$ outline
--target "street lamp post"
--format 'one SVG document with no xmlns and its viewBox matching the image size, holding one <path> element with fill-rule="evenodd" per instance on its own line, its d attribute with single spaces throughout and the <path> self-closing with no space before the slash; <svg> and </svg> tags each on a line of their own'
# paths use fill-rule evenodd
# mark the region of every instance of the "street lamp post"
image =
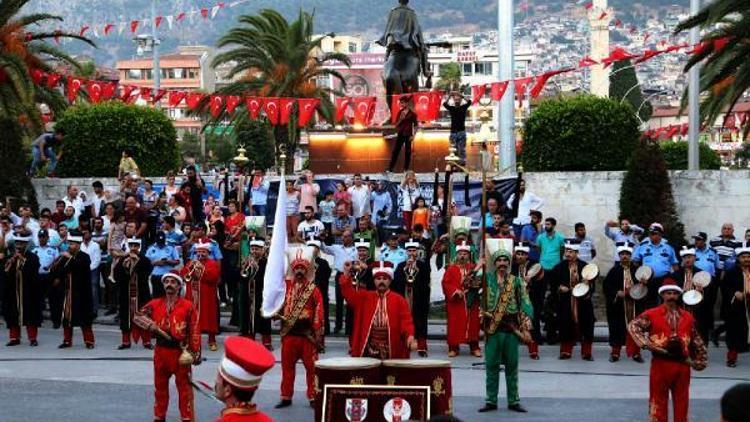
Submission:
<svg viewBox="0 0 750 422">
<path fill-rule="evenodd" d="M 152 30 L 151 34 L 144 34 L 136 36 L 133 40 L 137 45 L 137 55 L 141 56 L 145 53 L 152 53 L 152 75 L 154 95 L 160 90 L 161 81 L 160 68 L 160 61 L 159 46 L 161 41 L 158 37 L 158 30 L 156 26 L 156 0 L 152 0 L 151 5 L 151 20 Z M 159 108 L 159 103 L 155 103 L 154 106 Z"/>
</svg>

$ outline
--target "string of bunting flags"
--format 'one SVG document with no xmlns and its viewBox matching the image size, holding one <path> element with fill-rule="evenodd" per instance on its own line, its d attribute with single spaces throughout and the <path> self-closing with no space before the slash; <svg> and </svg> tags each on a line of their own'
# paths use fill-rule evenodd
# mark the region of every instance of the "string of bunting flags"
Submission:
<svg viewBox="0 0 750 422">
<path fill-rule="evenodd" d="M 151 27 L 152 24 L 157 28 L 164 26 L 171 30 L 174 26 L 188 22 L 193 22 L 199 15 L 202 20 L 214 19 L 218 13 L 224 9 L 233 8 L 241 4 L 249 2 L 253 0 L 236 0 L 229 2 L 217 2 L 212 6 L 178 12 L 171 14 L 145 18 L 134 18 L 118 21 L 108 21 L 84 24 L 75 29 L 70 28 L 70 33 L 76 33 L 81 36 L 100 38 L 117 35 L 121 35 L 126 31 L 132 35 L 140 28 Z M 63 34 L 62 28 L 57 28 L 55 32 L 58 34 Z M 59 44 L 61 41 L 61 37 L 55 37 L 55 42 Z"/>
<path fill-rule="evenodd" d="M 111 100 L 118 100 L 132 104 L 139 98 L 152 104 L 166 99 L 167 106 L 171 108 L 181 107 L 183 100 L 188 110 L 198 110 L 206 97 L 210 97 L 206 111 L 216 119 L 224 113 L 231 115 L 240 107 L 244 106 L 252 119 L 259 119 L 262 112 L 272 125 L 288 124 L 292 114 L 296 109 L 298 126 L 304 127 L 313 119 L 320 104 L 318 99 L 304 98 L 262 97 L 251 95 L 238 95 L 210 94 L 178 90 L 155 90 L 151 88 L 106 81 L 93 80 L 35 69 L 30 72 L 34 83 L 52 89 L 63 85 L 68 100 L 73 104 L 83 88 L 92 103 Z M 618 61 L 633 59 L 635 66 L 660 55 L 684 50 L 689 54 L 699 54 L 711 49 L 719 51 L 728 45 L 729 37 L 703 41 L 697 45 L 679 44 L 656 50 L 649 49 L 639 54 L 631 53 L 620 47 L 615 48 L 607 58 L 597 61 L 587 56 L 580 60 L 577 67 L 564 68 L 518 79 L 471 86 L 472 102 L 475 106 L 488 94 L 492 101 L 501 101 L 510 84 L 514 85 L 517 99 L 522 100 L 528 94 L 533 98 L 537 98 L 551 78 L 560 74 L 579 70 L 598 64 L 607 67 Z M 335 112 L 333 124 L 347 123 L 366 127 L 371 124 L 376 110 L 377 98 L 372 96 L 355 97 L 337 97 L 334 102 Z M 391 123 L 396 123 L 399 98 L 405 95 L 411 97 L 419 121 L 430 122 L 438 119 L 444 93 L 440 91 L 427 91 L 392 96 Z"/>
</svg>

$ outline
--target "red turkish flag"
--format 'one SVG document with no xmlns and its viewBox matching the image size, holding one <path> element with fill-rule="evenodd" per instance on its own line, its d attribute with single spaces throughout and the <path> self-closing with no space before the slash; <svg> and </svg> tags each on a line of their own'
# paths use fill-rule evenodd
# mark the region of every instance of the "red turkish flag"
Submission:
<svg viewBox="0 0 750 422">
<path fill-rule="evenodd" d="M 502 82 L 496 82 L 491 85 L 491 97 L 493 101 L 501 101 L 507 89 L 509 83 L 507 80 Z"/>
<path fill-rule="evenodd" d="M 262 100 L 258 97 L 247 97 L 245 100 L 247 110 L 250 116 L 253 120 L 257 120 L 259 118 L 260 112 L 262 108 Z"/>
<path fill-rule="evenodd" d="M 616 47 L 610 54 L 610 56 L 602 60 L 602 64 L 603 64 L 605 68 L 608 67 L 615 62 L 629 59 L 633 58 L 637 56 L 620 47 Z"/>
<path fill-rule="evenodd" d="M 127 88 L 131 89 L 130 93 L 122 100 L 126 103 L 129 104 L 133 104 L 135 101 L 139 96 L 140 89 L 136 86 L 131 86 Z"/>
<path fill-rule="evenodd" d="M 163 17 L 161 16 L 157 16 L 155 19 L 155 24 L 156 28 L 159 28 L 163 20 Z"/>
<path fill-rule="evenodd" d="M 547 72 L 535 78 L 535 83 L 530 92 L 531 98 L 537 98 L 540 94 L 549 79 L 559 74 L 566 73 L 576 69 L 571 68 L 562 69 L 548 72 Z"/>
<path fill-rule="evenodd" d="M 46 81 L 47 88 L 52 89 L 56 88 L 59 82 L 62 78 L 62 75 L 55 73 L 51 73 L 47 75 L 47 83 Z"/>
<path fill-rule="evenodd" d="M 201 16 L 205 19 L 209 17 L 208 16 L 209 9 L 205 8 L 201 8 L 200 11 Z"/>
<path fill-rule="evenodd" d="M 472 101 L 474 105 L 476 105 L 484 95 L 486 91 L 486 85 L 478 85 L 470 87 L 472 88 Z"/>
<path fill-rule="evenodd" d="M 147 102 L 150 102 L 152 98 L 152 89 L 150 88 L 140 88 L 140 93 L 139 91 L 140 98 Z"/>
<path fill-rule="evenodd" d="M 598 62 L 590 57 L 591 56 L 587 56 L 585 57 L 579 61 L 578 66 L 580 68 L 590 67 L 590 66 L 598 64 Z"/>
<path fill-rule="evenodd" d="M 636 64 L 636 65 L 649 60 L 653 58 L 666 52 L 666 50 L 658 51 L 660 50 L 651 50 L 649 49 L 644 52 L 641 57 L 640 57 L 633 63 Z"/>
<path fill-rule="evenodd" d="M 598 20 L 602 20 L 608 16 L 607 12 L 602 12 L 599 17 Z"/>
<path fill-rule="evenodd" d="M 299 98 L 298 101 L 298 112 L 299 116 L 298 121 L 298 127 L 302 128 L 306 126 L 311 120 L 314 115 L 317 108 L 320 102 L 320 100 L 316 98 Z"/>
<path fill-rule="evenodd" d="M 667 133 L 667 139 L 671 139 L 672 138 L 680 131 L 681 127 L 678 125 L 673 125 L 675 126 L 670 126 L 670 127 Z"/>
<path fill-rule="evenodd" d="M 275 126 L 279 124 L 279 120 L 281 115 L 280 105 L 281 99 L 277 97 L 267 97 L 263 99 L 263 109 L 270 123 Z"/>
<path fill-rule="evenodd" d="M 100 102 L 102 97 L 102 93 L 103 87 L 101 82 L 95 81 L 87 81 L 87 91 L 90 99 L 92 103 L 96 104 Z"/>
<path fill-rule="evenodd" d="M 292 98 L 281 98 L 279 103 L 280 109 L 280 119 L 279 123 L 282 125 L 288 125 L 289 123 L 292 112 L 296 103 L 296 99 Z"/>
<path fill-rule="evenodd" d="M 730 37 L 724 37 L 713 40 L 713 43 L 714 53 L 718 53 L 726 47 L 730 40 Z"/>
<path fill-rule="evenodd" d="M 681 135 L 684 136 L 688 135 L 689 131 L 689 124 L 683 124 L 681 128 Z"/>
<path fill-rule="evenodd" d="M 622 27 L 622 21 L 620 19 L 616 19 L 614 23 L 616 28 L 618 28 Z"/>
<path fill-rule="evenodd" d="M 726 113 L 728 114 L 725 114 L 723 123 L 722 127 L 725 128 L 734 128 L 736 125 L 736 121 L 735 114 L 731 113 Z"/>
<path fill-rule="evenodd" d="M 115 95 L 117 89 L 117 85 L 115 82 L 111 82 L 103 85 L 101 94 L 102 100 L 108 100 L 112 99 Z"/>
<path fill-rule="evenodd" d="M 177 21 L 175 22 L 181 22 L 186 17 L 186 13 L 182 12 L 178 14 L 175 20 Z"/>
<path fill-rule="evenodd" d="M 585 9 L 590 10 L 593 8 L 593 2 L 588 2 L 590 3 L 585 4 Z"/>
<path fill-rule="evenodd" d="M 104 26 L 104 34 L 105 36 L 109 34 L 109 32 L 113 29 L 115 25 L 110 23 L 109 23 Z"/>
<path fill-rule="evenodd" d="M 340 123 L 343 119 L 347 110 L 347 109 L 352 102 L 352 99 L 349 97 L 336 97 L 335 102 L 335 123 Z"/>
<path fill-rule="evenodd" d="M 417 116 L 417 119 L 422 122 L 426 122 L 431 120 L 431 104 L 432 92 L 418 92 L 413 95 L 414 103 L 414 110 Z"/>
<path fill-rule="evenodd" d="M 40 85 L 41 81 L 46 75 L 42 70 L 38 69 L 33 69 L 30 73 L 30 75 L 35 85 Z"/>
<path fill-rule="evenodd" d="M 224 96 L 220 95 L 212 95 L 210 101 L 210 111 L 211 115 L 215 118 L 219 117 L 223 111 L 225 100 Z"/>
<path fill-rule="evenodd" d="M 440 115 L 440 109 L 441 109 L 444 92 L 440 91 L 432 91 L 430 99 L 430 120 L 437 120 Z"/>
<path fill-rule="evenodd" d="M 130 22 L 130 29 L 131 33 L 135 33 L 139 25 L 140 21 L 136 20 L 134 20 Z"/>
<path fill-rule="evenodd" d="M 79 32 L 79 36 L 83 37 L 86 32 L 90 29 L 90 26 L 86 25 L 85 25 L 83 26 L 82 26 Z"/>
<path fill-rule="evenodd" d="M 205 94 L 199 93 L 191 93 L 187 95 L 186 100 L 187 105 L 189 110 L 193 110 L 197 109 L 198 106 L 201 101 L 205 96 Z"/>
<path fill-rule="evenodd" d="M 72 103 L 76 100 L 79 91 L 84 81 L 78 78 L 68 77 L 67 84 L 67 96 L 68 100 Z"/>
<path fill-rule="evenodd" d="M 527 77 L 523 78 L 514 80 L 515 95 L 519 98 L 519 101 L 523 99 L 526 93 L 527 88 L 529 84 L 533 81 L 533 77 Z"/>
<path fill-rule="evenodd" d="M 169 107 L 174 108 L 178 106 L 186 96 L 186 93 L 183 91 L 171 91 L 169 92 L 168 101 L 168 105 Z"/>
<path fill-rule="evenodd" d="M 167 93 L 167 91 L 161 89 L 157 91 L 152 100 L 155 104 L 159 102 Z"/>
<path fill-rule="evenodd" d="M 371 122 L 375 109 L 377 98 L 375 97 L 353 97 L 354 115 L 354 123 L 359 125 L 368 126 Z M 428 97 L 427 101 L 429 101 Z"/>
<path fill-rule="evenodd" d="M 241 97 L 239 96 L 233 96 L 231 95 L 226 97 L 226 111 L 229 115 L 233 114 L 235 110 L 239 105 L 241 102 Z"/>
</svg>

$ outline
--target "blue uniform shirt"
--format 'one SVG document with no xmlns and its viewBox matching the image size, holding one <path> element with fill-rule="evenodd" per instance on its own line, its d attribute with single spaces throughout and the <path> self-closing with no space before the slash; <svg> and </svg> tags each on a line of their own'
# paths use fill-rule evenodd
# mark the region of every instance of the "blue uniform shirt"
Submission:
<svg viewBox="0 0 750 422">
<path fill-rule="evenodd" d="M 674 249 L 663 239 L 658 245 L 654 245 L 650 239 L 646 239 L 637 247 L 633 255 L 632 260 L 648 266 L 653 269 L 654 277 L 659 278 L 663 277 L 672 272 L 672 265 L 677 265 L 678 261 L 676 257 Z"/>
<path fill-rule="evenodd" d="M 707 246 L 703 249 L 696 248 L 696 259 L 695 266 L 702 271 L 708 272 L 712 277 L 716 275 L 716 269 L 718 261 L 718 256 L 715 250 Z"/>
<path fill-rule="evenodd" d="M 175 260 L 179 261 L 180 257 L 175 247 L 167 243 L 164 247 L 160 247 L 156 244 L 152 244 L 148 249 L 146 253 L 146 258 L 150 260 L 152 264 L 162 259 Z M 167 273 L 171 270 L 177 267 L 177 265 L 171 266 L 166 265 L 162 266 L 158 266 L 154 265 L 152 272 L 152 276 L 161 276 Z"/>
<path fill-rule="evenodd" d="M 533 245 L 537 245 L 537 238 L 539 233 L 532 224 L 527 224 L 522 227 L 521 233 L 521 241 L 526 241 Z M 529 254 L 529 259 L 536 261 L 539 261 L 540 253 L 535 247 L 531 247 Z"/>
<path fill-rule="evenodd" d="M 180 246 L 186 241 L 186 237 L 184 233 L 176 230 L 166 231 L 165 232 L 167 244 L 174 246 Z"/>
<path fill-rule="evenodd" d="M 406 252 L 403 248 L 399 247 L 392 250 L 386 245 L 384 245 L 380 253 L 380 260 L 391 262 L 395 269 L 400 263 L 404 262 L 409 258 Z"/>
<path fill-rule="evenodd" d="M 49 274 L 49 269 L 52 264 L 60 255 L 57 249 L 48 245 L 44 247 L 39 246 L 32 251 L 38 256 L 40 264 L 39 270 L 39 274 Z"/>
</svg>

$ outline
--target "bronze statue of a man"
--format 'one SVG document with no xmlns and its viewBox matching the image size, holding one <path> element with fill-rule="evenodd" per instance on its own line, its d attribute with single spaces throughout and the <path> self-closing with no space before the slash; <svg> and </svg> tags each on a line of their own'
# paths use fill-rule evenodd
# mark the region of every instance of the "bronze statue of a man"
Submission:
<svg viewBox="0 0 750 422">
<path fill-rule="evenodd" d="M 384 35 L 376 42 L 387 49 L 383 75 L 387 93 L 387 101 L 390 108 L 392 101 L 392 95 L 419 91 L 419 77 L 420 71 L 428 80 L 429 86 L 432 73 L 429 69 L 427 58 L 427 49 L 415 11 L 408 6 L 409 0 L 399 0 L 399 6 L 392 9 L 389 14 Z"/>
</svg>

